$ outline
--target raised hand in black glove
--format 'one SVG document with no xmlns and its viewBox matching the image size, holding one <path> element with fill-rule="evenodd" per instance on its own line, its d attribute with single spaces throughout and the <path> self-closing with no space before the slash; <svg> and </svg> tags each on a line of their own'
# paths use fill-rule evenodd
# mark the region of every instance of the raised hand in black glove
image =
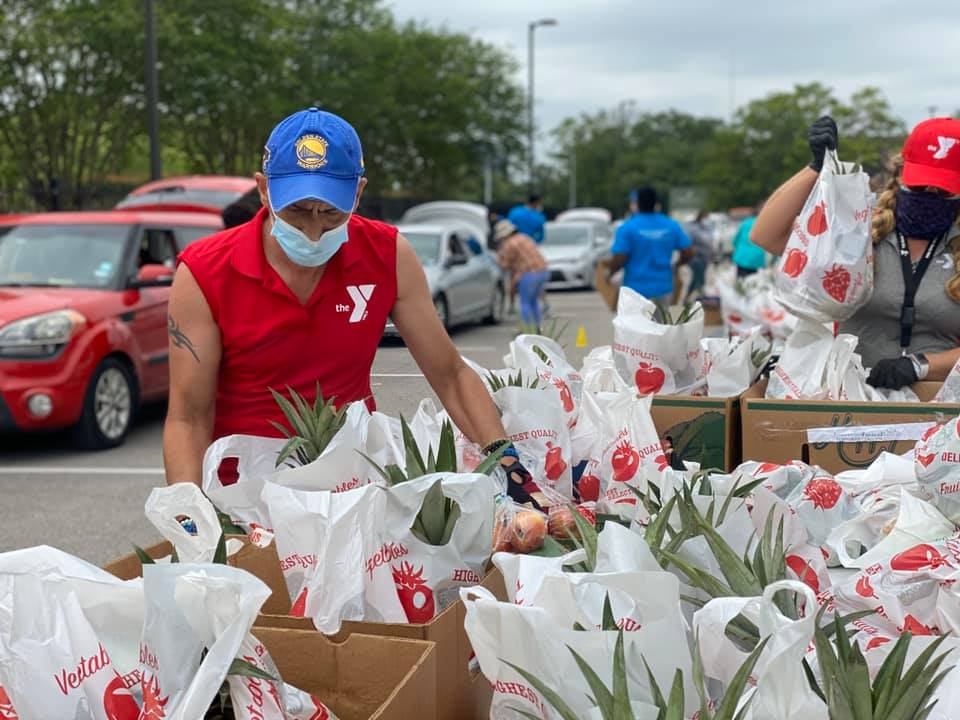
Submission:
<svg viewBox="0 0 960 720">
<path fill-rule="evenodd" d="M 917 371 L 910 357 L 897 357 L 899 358 L 886 359 L 878 361 L 871 371 L 866 382 L 874 387 L 897 390 L 905 386 L 909 386 L 918 381 Z"/>
<path fill-rule="evenodd" d="M 503 450 L 500 461 L 508 479 L 507 490 L 508 496 L 520 505 L 529 504 L 535 509 L 543 511 L 543 507 L 539 501 L 545 499 L 538 485 L 533 481 L 531 473 L 520 463 L 519 455 L 513 444 L 500 441 L 484 449 L 485 455 L 498 451 L 505 443 L 507 447 Z"/>
<path fill-rule="evenodd" d="M 829 116 L 823 116 L 813 123 L 808 130 L 808 136 L 809 144 L 812 155 L 812 160 L 809 167 L 818 172 L 822 171 L 826 150 L 838 150 L 838 130 L 836 122 Z"/>
</svg>

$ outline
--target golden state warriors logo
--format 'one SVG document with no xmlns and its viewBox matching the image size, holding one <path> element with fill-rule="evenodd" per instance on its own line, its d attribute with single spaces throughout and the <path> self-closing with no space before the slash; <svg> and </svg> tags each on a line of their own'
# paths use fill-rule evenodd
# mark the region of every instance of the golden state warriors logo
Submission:
<svg viewBox="0 0 960 720">
<path fill-rule="evenodd" d="M 326 158 L 328 143 L 323 137 L 315 134 L 308 134 L 299 138 L 295 144 L 298 165 L 306 169 L 314 170 L 323 167 L 328 163 Z"/>
</svg>

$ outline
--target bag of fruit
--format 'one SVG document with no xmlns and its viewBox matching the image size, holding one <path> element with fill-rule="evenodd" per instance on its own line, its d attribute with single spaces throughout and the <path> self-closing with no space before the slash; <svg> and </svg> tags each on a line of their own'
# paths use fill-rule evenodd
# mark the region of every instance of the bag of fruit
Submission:
<svg viewBox="0 0 960 720">
<path fill-rule="evenodd" d="M 555 341 L 549 338 L 537 335 L 519 335 L 509 344 L 509 353 L 504 359 L 506 366 L 521 371 L 528 379 L 539 378 L 541 384 L 557 395 L 568 429 L 576 425 L 582 388 L 582 379 L 579 372 L 569 363 L 561 346 Z"/>
<path fill-rule="evenodd" d="M 638 396 L 632 389 L 620 393 L 610 402 L 601 421 L 599 463 L 596 469 L 601 482 L 602 496 L 606 507 L 626 518 L 633 516 L 638 497 L 632 489 L 645 491 L 648 479 L 653 479 L 659 486 L 661 476 L 670 465 L 650 414 L 652 395 Z"/>
<path fill-rule="evenodd" d="M 296 605 L 322 632 L 336 633 L 344 620 L 426 623 L 457 598 L 459 587 L 481 581 L 491 551 L 496 483 L 490 476 L 440 473 L 403 481 L 389 487 L 371 485 L 340 493 L 316 492 L 308 499 L 299 494 L 303 509 L 297 518 L 290 519 L 298 528 L 313 526 L 320 542 L 312 548 L 314 568 L 305 573 L 303 589 L 296 596 Z M 282 550 L 282 531 L 278 528 L 278 548 Z"/>
<path fill-rule="evenodd" d="M 663 309 L 629 288 L 625 287 L 620 290 L 620 298 L 614 322 L 614 356 L 617 369 L 627 383 L 635 386 L 640 394 L 673 394 L 689 392 L 701 379 L 702 362 L 700 356 L 700 340 L 703 334 L 704 315 L 700 304 L 696 302 L 684 308 L 671 311 Z"/>
<path fill-rule="evenodd" d="M 494 392 L 494 401 L 502 413 L 502 423 L 508 437 L 514 444 L 524 466 L 530 471 L 535 482 L 542 487 L 549 487 L 568 500 L 573 498 L 570 433 L 565 418 L 559 395 L 539 386 L 535 388 L 506 386 Z"/>
<path fill-rule="evenodd" d="M 714 397 L 737 397 L 752 385 L 759 376 L 769 356 L 770 343 L 762 334 L 762 327 L 756 326 L 743 335 L 731 339 L 723 338 L 703 338 L 700 342 L 705 367 L 702 374 L 706 376 L 707 386 L 707 395 Z"/>
<path fill-rule="evenodd" d="M 798 317 L 821 323 L 847 320 L 870 300 L 873 290 L 873 247 L 870 234 L 874 196 L 869 187 L 869 177 L 858 165 L 840 162 L 835 152 L 829 151 L 819 178 L 795 223 L 775 275 L 776 298 L 781 304 Z"/>
<path fill-rule="evenodd" d="M 777 364 L 771 373 L 765 396 L 772 399 L 791 399 L 838 400 L 844 398 L 843 385 L 849 365 L 854 356 L 853 350 L 858 342 L 856 337 L 845 333 L 835 337 L 830 329 L 816 322 L 801 321 L 788 340 Z"/>
<path fill-rule="evenodd" d="M 927 430 L 916 444 L 914 452 L 915 470 L 921 493 L 933 503 L 941 513 L 954 522 L 960 522 L 960 452 L 960 416 L 942 425 L 936 425 Z"/>
</svg>

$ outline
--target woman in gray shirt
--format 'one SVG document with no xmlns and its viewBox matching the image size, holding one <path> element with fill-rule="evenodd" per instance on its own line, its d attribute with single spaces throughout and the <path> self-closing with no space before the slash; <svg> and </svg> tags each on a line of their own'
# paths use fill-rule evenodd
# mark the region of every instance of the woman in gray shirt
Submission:
<svg viewBox="0 0 960 720">
<path fill-rule="evenodd" d="M 876 387 L 897 389 L 923 379 L 944 380 L 960 356 L 960 192 L 960 119 L 936 118 L 917 124 L 905 143 L 901 155 L 893 159 L 891 179 L 878 199 L 872 222 L 875 262 L 875 288 L 871 300 L 846 322 L 840 324 L 840 331 L 859 336 L 859 350 L 865 367 L 872 368 L 867 382 Z M 832 118 L 822 117 L 809 128 L 809 139 L 814 161 L 779 188 L 766 203 L 751 232 L 751 241 L 778 256 L 785 249 L 793 224 L 818 178 L 827 150 L 838 148 L 838 130 Z"/>
</svg>

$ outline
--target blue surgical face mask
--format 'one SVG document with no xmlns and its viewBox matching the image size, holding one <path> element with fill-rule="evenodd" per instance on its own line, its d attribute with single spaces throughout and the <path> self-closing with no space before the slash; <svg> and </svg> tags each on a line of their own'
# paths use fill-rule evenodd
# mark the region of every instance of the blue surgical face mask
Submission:
<svg viewBox="0 0 960 720">
<path fill-rule="evenodd" d="M 349 219 L 339 226 L 321 234 L 318 240 L 312 241 L 302 231 L 280 218 L 271 211 L 272 223 L 271 233 L 290 260 L 298 265 L 309 267 L 316 267 L 326 264 L 348 239 L 348 225 Z"/>
</svg>

